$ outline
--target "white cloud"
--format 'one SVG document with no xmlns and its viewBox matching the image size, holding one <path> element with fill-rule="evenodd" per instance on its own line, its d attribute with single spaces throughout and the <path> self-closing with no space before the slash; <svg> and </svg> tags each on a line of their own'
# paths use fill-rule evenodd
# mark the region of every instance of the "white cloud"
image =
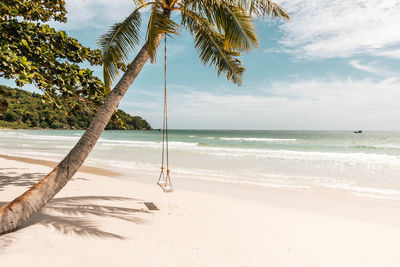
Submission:
<svg viewBox="0 0 400 267">
<path fill-rule="evenodd" d="M 192 128 L 205 129 L 209 128 L 232 129 L 382 129 L 395 129 L 400 130 L 400 108 L 398 104 L 400 100 L 400 82 L 396 79 L 386 79 L 379 82 L 373 82 L 369 80 L 300 80 L 296 82 L 275 82 L 268 86 L 262 87 L 252 91 L 263 92 L 259 94 L 230 94 L 215 92 L 206 92 L 187 88 L 170 86 L 169 102 L 169 120 L 171 128 Z M 123 104 L 122 108 L 143 116 L 151 122 L 154 127 L 160 127 L 162 114 L 162 101 L 161 93 L 159 97 L 154 96 L 150 102 L 129 101 L 129 104 Z"/>
<path fill-rule="evenodd" d="M 292 19 L 290 22 L 282 24 L 281 29 L 285 35 L 281 41 L 286 46 L 292 48 L 294 53 L 299 57 L 311 59 L 318 59 L 340 57 L 345 58 L 361 54 L 369 54 L 373 55 L 389 48 L 400 45 L 400 32 L 398 28 L 400 24 L 400 1 L 396 0 L 338 0 L 332 1 L 310 0 L 278 0 L 277 2 L 288 11 Z M 385 54 L 391 56 L 390 51 Z M 395 56 L 399 55 L 397 50 Z"/>
<path fill-rule="evenodd" d="M 390 50 L 379 52 L 378 55 L 383 56 L 394 58 L 396 58 L 400 59 L 400 49 L 393 49 L 395 50 Z"/>
<path fill-rule="evenodd" d="M 265 54 L 266 53 L 281 53 L 283 52 L 282 49 L 274 48 L 268 48 L 263 50 Z"/>
<path fill-rule="evenodd" d="M 107 29 L 114 23 L 122 20 L 126 17 L 133 11 L 135 7 L 132 0 L 66 0 L 67 17 L 68 21 L 67 23 L 57 24 L 58 28 L 66 30 L 77 30 L 85 28 L 103 29 Z"/>
<path fill-rule="evenodd" d="M 367 65 L 362 65 L 359 61 L 355 60 L 353 60 L 349 62 L 350 65 L 357 69 L 368 72 L 375 74 L 377 74 L 380 72 L 377 69 Z"/>
<path fill-rule="evenodd" d="M 359 62 L 361 61 L 355 60 L 351 60 L 349 63 L 351 66 L 357 69 L 367 72 L 377 75 L 382 76 L 393 76 L 395 75 L 391 72 L 382 67 L 377 66 L 376 62 L 367 64 L 363 64 Z"/>
<path fill-rule="evenodd" d="M 174 57 L 180 55 L 186 50 L 186 46 L 177 44 L 178 43 L 173 43 L 175 44 L 167 44 L 167 57 Z M 163 51 L 162 52 L 163 54 Z"/>
</svg>

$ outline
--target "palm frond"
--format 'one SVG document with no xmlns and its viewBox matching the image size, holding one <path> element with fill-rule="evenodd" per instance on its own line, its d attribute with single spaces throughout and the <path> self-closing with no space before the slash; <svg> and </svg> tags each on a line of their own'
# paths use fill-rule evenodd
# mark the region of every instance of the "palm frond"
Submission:
<svg viewBox="0 0 400 267">
<path fill-rule="evenodd" d="M 103 72 L 105 87 L 105 92 L 107 95 L 110 91 L 112 84 L 118 76 L 119 72 L 119 66 L 121 62 L 127 62 L 130 52 L 134 51 L 139 42 L 141 19 L 141 15 L 138 8 L 129 15 L 123 22 L 114 24 L 110 29 L 109 32 L 101 36 L 97 42 L 102 52 L 103 68 Z"/>
<path fill-rule="evenodd" d="M 133 0 L 134 5 L 138 7 L 133 13 L 122 22 L 112 26 L 109 32 L 101 37 L 98 42 L 103 53 L 104 82 L 108 93 L 112 83 L 117 77 L 121 64 L 127 61 L 129 55 L 135 48 L 139 41 L 141 18 L 139 9 L 149 6 L 151 10 L 146 35 L 146 45 L 152 64 L 155 60 L 157 49 L 161 36 L 166 35 L 178 34 L 179 25 L 169 18 L 173 10 L 181 10 L 182 24 L 195 38 L 195 46 L 203 63 L 215 67 L 219 75 L 225 73 L 227 79 L 240 85 L 242 75 L 245 69 L 240 58 L 242 54 L 258 47 L 259 43 L 254 24 L 255 16 L 261 17 L 270 16 L 290 20 L 289 16 L 281 7 L 269 0 L 166 0 Z"/>
<path fill-rule="evenodd" d="M 258 38 L 255 32 L 255 28 L 252 17 L 242 9 L 236 6 L 227 4 L 224 4 L 215 9 L 215 19 L 218 25 L 222 28 L 225 39 L 225 46 L 228 47 L 229 46 L 244 52 L 248 52 L 253 48 L 258 48 L 259 44 Z"/>
<path fill-rule="evenodd" d="M 147 32 L 146 36 L 148 49 L 150 56 L 150 60 L 152 63 L 155 62 L 157 48 L 158 44 L 157 39 L 160 35 L 167 34 L 178 34 L 179 25 L 170 19 L 168 14 L 164 11 L 163 3 L 157 1 L 153 4 L 149 20 Z"/>
<path fill-rule="evenodd" d="M 254 48 L 258 48 L 259 44 L 258 38 L 255 29 L 253 18 L 246 10 L 239 6 L 236 6 L 229 1 L 215 0 L 205 0 L 201 1 L 191 0 L 184 0 L 183 4 L 205 17 L 217 27 L 219 32 L 224 35 L 225 41 L 225 46 L 237 49 L 243 52 L 247 52 Z"/>
<path fill-rule="evenodd" d="M 182 24 L 195 36 L 195 46 L 199 54 L 201 60 L 203 64 L 208 64 L 215 67 L 217 69 L 218 75 L 225 72 L 227 80 L 231 80 L 236 84 L 240 85 L 242 81 L 242 75 L 245 70 L 240 59 L 238 57 L 242 55 L 236 50 L 225 46 L 225 39 L 223 35 L 217 31 L 215 27 L 205 18 L 193 11 L 183 7 L 181 8 Z"/>
<path fill-rule="evenodd" d="M 235 5 L 239 6 L 246 10 L 251 14 L 253 14 L 259 17 L 263 17 L 270 16 L 281 19 L 290 20 L 290 18 L 286 11 L 280 7 L 280 6 L 273 2 L 269 0 L 226 0 L 228 1 Z"/>
<path fill-rule="evenodd" d="M 146 2 L 149 2 L 146 0 L 133 0 L 134 5 L 137 7 L 142 6 L 146 6 Z"/>
</svg>

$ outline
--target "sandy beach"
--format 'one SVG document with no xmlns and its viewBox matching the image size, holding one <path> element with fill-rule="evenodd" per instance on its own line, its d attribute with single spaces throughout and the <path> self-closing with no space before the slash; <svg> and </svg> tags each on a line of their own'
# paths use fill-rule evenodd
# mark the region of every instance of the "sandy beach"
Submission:
<svg viewBox="0 0 400 267">
<path fill-rule="evenodd" d="M 311 0 L 279 1 L 193 1 L 173 0 L 135 1 L 65 1 L 21 0 L 0 2 L 0 267 L 201 267 L 400 267 L 400 32 L 396 26 L 400 24 L 400 1 L 315 1 Z"/>
<path fill-rule="evenodd" d="M 148 173 L 139 174 L 130 181 L 113 176 L 103 176 L 89 172 L 79 172 L 65 188 L 23 228 L 0 237 L 0 262 L 6 266 L 224 266 L 398 266 L 400 259 L 400 203 L 393 201 L 363 198 L 326 192 L 313 192 L 288 190 L 200 181 L 177 176 L 174 180 L 176 191 L 165 195 L 157 185 L 148 182 L 154 178 Z M 50 170 L 45 164 L 35 164 L 9 159 L 0 158 L 0 202 L 4 203 L 16 197 Z"/>
</svg>

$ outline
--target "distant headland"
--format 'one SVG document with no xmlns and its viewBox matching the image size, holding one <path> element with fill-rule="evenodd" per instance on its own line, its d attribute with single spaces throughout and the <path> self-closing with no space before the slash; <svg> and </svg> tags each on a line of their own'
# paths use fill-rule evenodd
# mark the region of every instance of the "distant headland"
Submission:
<svg viewBox="0 0 400 267">
<path fill-rule="evenodd" d="M 70 109 L 61 99 L 61 104 L 58 108 L 49 103 L 45 102 L 40 94 L 31 92 L 24 90 L 0 85 L 0 128 L 27 129 L 86 129 L 89 125 L 94 115 L 89 112 L 80 106 Z M 118 109 L 106 127 L 106 130 L 152 130 L 151 126 L 146 120 L 139 116 L 132 116 L 122 110 Z"/>
</svg>

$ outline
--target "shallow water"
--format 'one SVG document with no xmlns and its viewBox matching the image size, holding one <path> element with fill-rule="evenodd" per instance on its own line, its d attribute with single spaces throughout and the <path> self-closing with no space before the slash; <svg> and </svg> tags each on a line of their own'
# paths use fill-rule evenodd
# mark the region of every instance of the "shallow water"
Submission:
<svg viewBox="0 0 400 267">
<path fill-rule="evenodd" d="M 357 135 L 350 131 L 243 131 L 211 130 L 170 130 L 169 135 L 170 166 L 173 172 L 190 175 L 199 179 L 209 179 L 229 182 L 248 183 L 274 187 L 311 189 L 320 188 L 343 190 L 359 195 L 400 200 L 400 132 L 365 132 Z M 158 171 L 160 167 L 162 134 L 158 131 L 106 131 L 102 135 L 94 150 L 87 160 L 87 164 L 95 166 L 108 167 L 127 174 L 136 170 L 146 170 Z M 72 148 L 83 132 L 78 130 L 0 130 L 0 153 L 51 160 L 60 160 Z"/>
</svg>

